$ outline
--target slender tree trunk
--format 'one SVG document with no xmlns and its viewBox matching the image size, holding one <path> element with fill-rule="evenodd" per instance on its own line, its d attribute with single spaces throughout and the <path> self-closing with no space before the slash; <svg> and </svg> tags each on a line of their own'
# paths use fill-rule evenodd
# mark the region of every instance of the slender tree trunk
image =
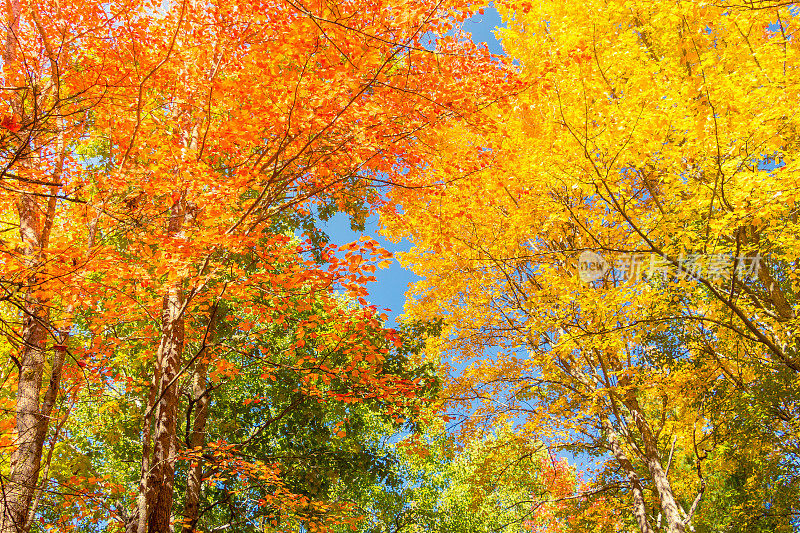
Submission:
<svg viewBox="0 0 800 533">
<path fill-rule="evenodd" d="M 66 334 L 62 334 L 59 344 L 54 347 L 55 351 L 49 387 L 44 400 L 43 409 L 44 418 L 48 420 L 48 424 L 40 424 L 39 429 L 41 433 L 37 438 L 43 449 L 52 408 L 59 388 L 61 375 L 66 354 Z M 47 455 L 42 466 L 44 470 L 40 474 L 42 478 L 37 488 L 29 510 L 27 520 L 23 530 L 29 532 L 34 519 L 36 511 L 49 480 L 48 476 L 54 448 L 71 409 L 67 411 L 56 424 L 51 446 L 49 446 Z"/>
<path fill-rule="evenodd" d="M 176 381 L 177 373 L 181 365 L 184 339 L 184 295 L 178 281 L 168 292 L 165 303 L 162 334 L 158 357 L 158 364 L 161 370 L 160 398 L 156 406 L 152 465 L 147 482 L 147 533 L 168 533 L 170 529 L 174 482 L 174 474 L 177 446 L 177 431 L 178 387 Z"/>
<path fill-rule="evenodd" d="M 136 508 L 126 525 L 126 533 L 143 533 L 145 530 L 146 522 L 138 518 L 146 516 L 147 504 L 146 493 L 147 495 L 147 483 L 150 470 L 150 466 L 152 439 L 152 414 L 155 409 L 156 396 L 158 393 L 158 386 L 160 383 L 160 369 L 157 365 L 151 380 L 150 389 L 148 395 L 148 402 L 142 424 L 142 456 Z"/>
<path fill-rule="evenodd" d="M 41 209 L 33 195 L 23 193 L 17 207 L 20 221 L 20 234 L 23 245 L 24 265 L 27 272 L 27 289 L 22 308 L 21 354 L 19 360 L 19 375 L 16 408 L 16 426 L 15 449 L 12 454 L 8 481 L 2 492 L 2 515 L 0 519 L 0 533 L 29 531 L 31 517 L 30 510 L 33 499 L 38 490 L 40 464 L 51 416 L 59 391 L 61 377 L 66 356 L 66 343 L 69 331 L 69 327 L 60 332 L 51 327 L 49 311 L 51 304 L 43 285 L 46 281 L 42 266 L 46 263 L 45 252 L 55 217 L 58 185 L 54 185 L 50 191 L 50 197 L 45 209 Z M 40 407 L 48 329 L 59 334 L 58 342 L 54 343 L 49 383 Z M 54 176 L 56 183 L 59 178 L 63 157 Z M 44 211 L 43 225 L 40 214 Z"/>
<path fill-rule="evenodd" d="M 634 420 L 644 445 L 644 461 L 652 479 L 661 504 L 661 508 L 667 523 L 667 532 L 672 533 L 684 533 L 685 527 L 679 506 L 669 482 L 667 474 L 662 466 L 656 440 L 635 396 L 635 390 L 631 390 L 628 394 L 625 403 Z"/>
<path fill-rule="evenodd" d="M 143 438 L 142 465 L 136 511 L 125 529 L 129 533 L 169 533 L 172 529 L 170 524 L 172 512 L 175 466 L 177 447 L 178 373 L 183 360 L 185 293 L 182 280 L 176 279 L 169 287 L 164 297 L 162 312 L 162 328 L 156 360 L 156 367 L 147 408 L 143 423 Z M 184 198 L 181 194 L 172 207 L 168 227 L 168 235 L 181 238 L 187 215 Z M 152 453 L 150 448 L 152 434 Z"/>
<path fill-rule="evenodd" d="M 47 309 L 43 301 L 33 295 L 33 290 L 29 289 L 25 302 L 22 335 L 22 350 L 16 402 L 16 432 L 15 441 L 16 449 L 12 452 L 10 473 L 3 488 L 3 515 L 0 524 L 0 533 L 23 533 L 29 510 L 38 480 L 42 451 L 41 446 L 37 446 L 40 425 L 47 423 L 40 414 L 39 395 L 41 390 L 45 356 Z"/>
<path fill-rule="evenodd" d="M 11 457 L 11 465 L 8 479 L 3 488 L 3 513 L 0 522 L 0 533 L 23 533 L 26 529 L 28 514 L 37 487 L 43 446 L 50 415 L 57 391 L 64 359 L 63 349 L 55 350 L 50 383 L 44 403 L 41 407 L 39 402 L 43 377 L 49 317 L 47 299 L 39 294 L 41 252 L 44 246 L 38 206 L 32 196 L 24 194 L 18 205 L 21 239 L 25 248 L 25 266 L 28 272 L 27 289 L 23 310 L 20 365 L 16 403 L 16 425 L 15 448 Z"/>
<path fill-rule="evenodd" d="M 202 484 L 203 462 L 201 450 L 205 443 L 205 429 L 209 408 L 209 396 L 207 388 L 207 363 L 201 361 L 193 379 L 192 393 L 195 404 L 196 413 L 189 441 L 189 447 L 198 451 L 198 456 L 190 467 L 187 480 L 186 498 L 183 516 L 183 533 L 194 533 L 199 519 L 199 503 Z"/>
<path fill-rule="evenodd" d="M 46 320 L 45 309 L 41 301 L 29 295 L 24 311 L 26 315 L 23 320 L 23 343 L 21 363 L 16 402 L 16 449 L 12 452 L 10 473 L 3 488 L 3 515 L 0 524 L 0 533 L 23 533 L 29 510 L 38 480 L 42 451 L 42 447 L 38 445 L 39 426 L 47 423 L 41 415 L 39 407 L 39 393 L 41 389 L 45 355 L 46 330 L 40 322 Z"/>
<path fill-rule="evenodd" d="M 26 294 L 23 309 L 22 343 L 20 357 L 18 361 L 19 373 L 15 412 L 16 416 L 15 439 L 16 448 L 12 452 L 9 476 L 2 485 L 1 502 L 0 533 L 16 533 L 22 531 L 33 495 L 33 489 L 38 477 L 38 469 L 28 458 L 34 455 L 34 445 L 39 406 L 38 401 L 41 384 L 44 355 L 42 344 L 46 337 L 46 332 L 37 319 L 43 319 L 44 308 L 29 288 Z M 38 248 L 40 232 L 32 198 L 23 196 L 18 207 L 20 218 L 20 233 L 27 256 L 26 263 L 32 264 L 31 258 Z M 18 32 L 21 9 L 20 0 L 11 0 L 6 3 L 7 26 L 3 54 L 4 65 L 9 65 L 16 57 L 16 36 Z M 34 272 L 29 272 L 29 285 L 34 279 Z"/>
<path fill-rule="evenodd" d="M 618 435 L 606 417 L 601 416 L 601 422 L 607 436 L 613 454 L 628 479 L 632 491 L 633 499 L 633 508 L 634 516 L 641 532 L 644 533 L 655 533 L 648 520 L 642 485 L 631 462 L 625 453 Z"/>
<path fill-rule="evenodd" d="M 194 404 L 195 416 L 187 444 L 190 449 L 197 451 L 198 456 L 190 466 L 187 478 L 186 496 L 183 517 L 183 533 L 194 533 L 199 519 L 199 503 L 202 484 L 203 462 L 201 451 L 205 443 L 205 429 L 209 411 L 210 395 L 207 378 L 208 366 L 207 358 L 204 354 L 199 357 L 195 363 L 192 385 L 192 400 Z M 210 319 L 206 339 L 201 349 L 205 350 L 206 342 L 213 342 L 215 337 L 218 311 L 218 307 L 214 306 Z"/>
<path fill-rule="evenodd" d="M 18 205 L 20 232 L 23 249 L 27 289 L 22 307 L 23 312 L 16 411 L 16 434 L 8 479 L 2 488 L 0 533 L 23 533 L 29 531 L 35 510 L 34 498 L 40 498 L 43 487 L 39 483 L 42 456 L 51 416 L 59 391 L 62 372 L 66 356 L 66 344 L 69 327 L 60 332 L 51 327 L 49 312 L 51 303 L 44 287 L 45 277 L 46 251 L 55 218 L 57 199 L 66 154 L 63 120 L 60 113 L 58 58 L 54 55 L 47 36 L 38 21 L 35 4 L 30 11 L 49 58 L 52 79 L 48 81 L 54 89 L 55 99 L 52 108 L 58 130 L 56 137 L 57 161 L 52 175 L 49 199 L 44 209 L 37 203 L 35 194 L 22 193 Z M 3 55 L 5 69 L 12 69 L 18 55 L 20 31 L 21 0 L 7 0 L 6 40 Z M 54 346 L 49 383 L 40 406 L 48 330 L 60 335 Z M 19 146 L 17 166 L 28 165 L 28 152 L 35 148 L 26 144 Z M 11 103 L 15 114 L 24 123 L 24 109 L 20 100 Z M 33 90 L 33 100 L 38 97 Z"/>
</svg>

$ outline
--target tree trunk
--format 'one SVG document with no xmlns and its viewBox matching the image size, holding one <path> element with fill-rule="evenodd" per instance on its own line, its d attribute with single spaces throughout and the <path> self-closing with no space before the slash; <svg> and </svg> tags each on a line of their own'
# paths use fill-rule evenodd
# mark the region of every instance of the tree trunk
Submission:
<svg viewBox="0 0 800 533">
<path fill-rule="evenodd" d="M 648 470 L 661 504 L 661 508 L 667 523 L 667 532 L 672 533 L 684 533 L 685 527 L 679 506 L 672 490 L 667 474 L 662 466 L 656 440 L 635 396 L 635 390 L 630 390 L 625 400 L 625 404 L 634 420 L 644 445 L 644 455 L 643 459 Z"/>
<path fill-rule="evenodd" d="M 177 446 L 178 373 L 183 359 L 185 312 L 186 298 L 182 280 L 176 279 L 169 287 L 164 297 L 162 311 L 162 326 L 156 360 L 156 366 L 146 413 L 143 422 L 143 439 L 142 464 L 136 510 L 125 528 L 128 533 L 168 533 L 172 531 L 170 524 L 172 512 L 175 466 Z M 187 215 L 184 196 L 182 193 L 172 207 L 167 231 L 168 235 L 179 238 L 183 236 L 183 229 Z M 152 418 L 152 453 L 150 450 Z"/>
<path fill-rule="evenodd" d="M 54 355 L 49 385 L 44 400 L 42 408 L 42 415 L 43 423 L 38 424 L 37 443 L 40 449 L 40 462 L 50 422 L 52 410 L 59 390 L 61 376 L 66 356 L 67 331 L 63 331 L 58 344 L 54 346 Z M 45 489 L 49 481 L 48 474 L 52 459 L 53 450 L 63 426 L 69 414 L 69 410 L 63 416 L 55 428 L 55 434 L 53 440 L 53 445 L 49 447 L 47 456 L 44 462 L 44 477 L 36 488 L 33 500 L 29 507 L 28 515 L 23 531 L 28 532 L 34 519 L 37 508 Z"/>
<path fill-rule="evenodd" d="M 648 520 L 643 493 L 643 489 L 640 481 L 631 462 L 626 455 L 616 432 L 607 418 L 601 415 L 601 422 L 607 436 L 613 454 L 628 479 L 632 491 L 633 499 L 633 508 L 634 516 L 641 532 L 644 533 L 655 533 Z"/>
<path fill-rule="evenodd" d="M 177 421 L 178 391 L 176 377 L 182 361 L 184 337 L 184 293 L 177 282 L 168 292 L 164 307 L 162 334 L 158 355 L 158 365 L 161 369 L 160 397 L 156 406 L 152 463 L 147 480 L 147 512 L 146 517 L 148 533 L 168 533 L 170 529 L 170 522 L 172 507 L 175 463 L 177 448 L 176 429 Z"/>
<path fill-rule="evenodd" d="M 3 513 L 0 522 L 0 533 L 23 533 L 38 480 L 44 437 L 48 421 L 40 411 L 39 399 L 41 391 L 45 357 L 45 344 L 47 340 L 48 304 L 37 292 L 39 283 L 38 274 L 42 248 L 41 227 L 37 206 L 32 196 L 24 194 L 18 205 L 21 239 L 25 248 L 25 266 L 28 272 L 27 289 L 23 309 L 21 355 L 19 361 L 19 375 L 16 402 L 16 432 L 8 479 L 3 488 Z"/>
<path fill-rule="evenodd" d="M 28 513 L 38 479 L 42 450 L 41 446 L 37 446 L 37 437 L 40 432 L 39 426 L 48 422 L 40 415 L 39 402 L 45 356 L 46 329 L 43 324 L 47 321 L 46 308 L 43 302 L 29 291 L 26 297 L 23 320 L 22 341 L 22 350 L 16 404 L 16 432 L 15 441 L 16 449 L 12 452 L 10 473 L 3 489 L 3 513 L 0 529 L 0 533 L 23 533 Z"/>
<path fill-rule="evenodd" d="M 210 394 L 207 377 L 208 365 L 206 354 L 201 354 L 195 363 L 192 385 L 192 400 L 194 404 L 195 415 L 191 433 L 188 438 L 187 445 L 189 449 L 196 450 L 198 455 L 191 465 L 188 473 L 185 505 L 183 516 L 183 533 L 195 533 L 198 519 L 199 519 L 199 502 L 202 485 L 203 462 L 201 450 L 205 443 L 205 429 L 209 410 Z M 210 319 L 206 339 L 200 350 L 206 351 L 206 342 L 212 342 L 215 336 L 218 312 L 218 306 L 214 306 Z M 190 419 L 187 415 L 187 425 Z"/>
<path fill-rule="evenodd" d="M 41 407 L 38 425 L 36 429 L 35 445 L 37 482 L 45 443 L 53 409 L 59 390 L 61 376 L 66 356 L 66 333 L 62 333 L 59 343 L 54 346 L 54 354 L 51 363 L 51 373 L 48 387 Z M 36 487 L 31 495 L 31 500 L 28 504 L 28 515 L 22 530 L 26 532 L 30 530 L 36 507 L 41 496 L 44 486 L 47 482 L 46 478 L 50 455 L 48 455 L 48 459 L 45 463 L 45 479 Z M 59 425 L 56 430 L 58 434 Z"/>
<path fill-rule="evenodd" d="M 199 519 L 199 502 L 202 484 L 203 460 L 201 450 L 205 443 L 205 428 L 208 414 L 209 398 L 207 387 L 207 363 L 201 361 L 193 379 L 192 394 L 196 404 L 196 413 L 189 441 L 189 448 L 197 450 L 198 456 L 191 465 L 188 473 L 185 505 L 184 510 L 183 533 L 194 533 Z"/>
<path fill-rule="evenodd" d="M 23 195 L 18 207 L 20 222 L 20 233 L 25 249 L 25 266 L 28 271 L 28 288 L 24 301 L 21 337 L 22 341 L 16 405 L 16 434 L 14 442 L 17 447 L 12 453 L 10 472 L 2 494 L 2 516 L 0 520 L 0 533 L 20 533 L 29 530 L 29 512 L 37 487 L 42 455 L 51 413 L 57 397 L 66 351 L 66 334 L 62 335 L 60 343 L 54 347 L 50 379 L 43 403 L 39 404 L 42 385 L 49 320 L 49 303 L 47 298 L 36 292 L 41 289 L 40 266 L 43 259 L 42 251 L 45 246 L 36 202 L 31 195 Z M 53 217 L 53 209 L 48 209 L 46 217 Z"/>
<path fill-rule="evenodd" d="M 156 396 L 158 393 L 158 387 L 160 383 L 160 369 L 157 365 L 151 380 L 150 389 L 148 395 L 148 402 L 142 424 L 142 455 L 136 507 L 133 514 L 126 522 L 126 533 L 140 533 L 139 525 L 143 526 L 140 532 L 144 533 L 145 521 L 139 519 L 139 517 L 146 516 L 147 504 L 146 496 L 147 492 L 147 482 L 150 470 L 150 457 L 152 441 L 152 414 L 155 409 Z"/>
</svg>

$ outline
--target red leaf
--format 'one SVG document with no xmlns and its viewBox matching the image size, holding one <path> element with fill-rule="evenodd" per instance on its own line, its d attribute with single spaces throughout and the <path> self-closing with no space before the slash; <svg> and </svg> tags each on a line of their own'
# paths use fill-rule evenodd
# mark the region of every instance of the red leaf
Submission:
<svg viewBox="0 0 800 533">
<path fill-rule="evenodd" d="M 14 114 L 9 116 L 4 116 L 0 121 L 0 126 L 12 132 L 18 132 L 21 128 L 18 118 Z"/>
</svg>

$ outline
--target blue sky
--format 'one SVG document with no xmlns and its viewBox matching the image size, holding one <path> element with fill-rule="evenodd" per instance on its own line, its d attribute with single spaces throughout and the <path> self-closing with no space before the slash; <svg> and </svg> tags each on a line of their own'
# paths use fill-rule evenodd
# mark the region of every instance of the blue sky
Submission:
<svg viewBox="0 0 800 533">
<path fill-rule="evenodd" d="M 463 26 L 464 30 L 470 32 L 473 37 L 473 41 L 477 43 L 482 42 L 486 43 L 490 52 L 494 54 L 502 54 L 502 48 L 499 41 L 495 38 L 492 32 L 496 27 L 502 27 L 502 22 L 498 11 L 490 4 L 484 11 L 483 15 L 477 14 L 465 21 Z"/>
<path fill-rule="evenodd" d="M 397 326 L 396 318 L 403 313 L 406 291 L 411 283 L 419 279 L 415 274 L 403 269 L 395 259 L 390 267 L 375 272 L 376 281 L 367 285 L 370 303 L 380 308 L 388 308 L 389 326 Z M 334 217 L 323 226 L 324 231 L 330 236 L 331 242 L 339 245 L 358 240 L 361 235 L 368 235 L 375 239 L 386 249 L 392 252 L 407 251 L 411 244 L 405 240 L 399 243 L 391 243 L 380 235 L 378 218 L 374 215 L 368 219 L 363 233 L 351 231 L 348 217 L 340 214 Z M 463 28 L 472 34 L 474 42 L 485 42 L 490 52 L 497 54 L 502 54 L 502 48 L 492 32 L 501 22 L 499 13 L 491 5 L 484 10 L 484 14 L 477 14 L 464 22 Z"/>
</svg>

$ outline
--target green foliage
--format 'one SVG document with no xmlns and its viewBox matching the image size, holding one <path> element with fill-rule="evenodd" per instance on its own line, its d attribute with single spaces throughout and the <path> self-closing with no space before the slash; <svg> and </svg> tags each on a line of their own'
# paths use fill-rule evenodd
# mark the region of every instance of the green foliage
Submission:
<svg viewBox="0 0 800 533">
<path fill-rule="evenodd" d="M 544 513 L 547 503 L 574 483 L 574 478 L 561 464 L 557 467 L 542 444 L 526 441 L 507 429 L 470 442 L 462 449 L 457 449 L 452 438 L 438 422 L 427 426 L 424 433 L 407 435 L 388 446 L 396 460 L 395 469 L 399 484 L 380 483 L 364 487 L 359 495 L 358 506 L 365 518 L 357 530 L 362 533 L 436 532 L 441 533 L 514 533 L 528 531 L 536 524 L 546 524 L 550 518 Z M 348 491 L 342 495 L 355 496 Z"/>
</svg>

